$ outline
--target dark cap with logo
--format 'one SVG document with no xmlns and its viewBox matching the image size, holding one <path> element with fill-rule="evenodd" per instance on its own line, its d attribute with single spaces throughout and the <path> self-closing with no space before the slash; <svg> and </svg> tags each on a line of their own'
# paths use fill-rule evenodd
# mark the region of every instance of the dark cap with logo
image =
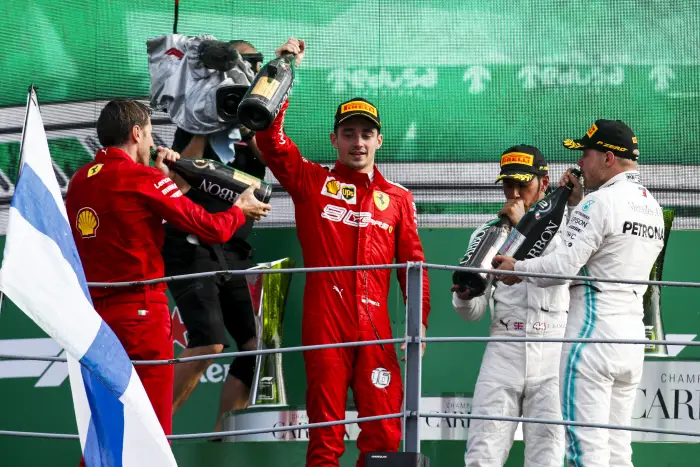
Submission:
<svg viewBox="0 0 700 467">
<path fill-rule="evenodd" d="M 511 179 L 522 182 L 530 182 L 536 176 L 548 175 L 548 168 L 546 160 L 540 150 L 536 147 L 529 145 L 517 145 L 508 149 L 501 155 L 500 164 L 501 169 L 499 175 L 496 180 L 496 183 L 505 179 Z"/>
<path fill-rule="evenodd" d="M 338 107 L 335 115 L 334 126 L 334 131 L 343 122 L 352 117 L 359 116 L 365 117 L 374 123 L 377 129 L 381 131 L 381 120 L 377 108 L 370 102 L 363 98 L 357 97 L 342 103 Z"/>
<path fill-rule="evenodd" d="M 620 120 L 610 120 L 600 119 L 595 121 L 583 137 L 579 139 L 567 139 L 562 142 L 563 146 L 571 150 L 576 150 L 593 149 L 604 152 L 611 151 L 617 156 L 633 160 L 637 160 L 640 154 L 637 139 L 630 127 Z"/>
</svg>

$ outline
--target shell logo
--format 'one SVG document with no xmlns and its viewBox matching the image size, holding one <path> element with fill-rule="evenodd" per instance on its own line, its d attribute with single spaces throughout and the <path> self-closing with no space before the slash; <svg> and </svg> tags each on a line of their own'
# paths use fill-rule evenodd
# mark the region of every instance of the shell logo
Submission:
<svg viewBox="0 0 700 467">
<path fill-rule="evenodd" d="M 96 232 L 99 226 L 99 218 L 96 212 L 92 208 L 86 207 L 79 210 L 76 217 L 76 226 L 82 238 L 92 238 L 96 236 Z"/>
<path fill-rule="evenodd" d="M 339 192 L 341 187 L 340 183 L 336 180 L 332 179 L 326 183 L 326 189 L 330 194 L 335 195 Z"/>
</svg>

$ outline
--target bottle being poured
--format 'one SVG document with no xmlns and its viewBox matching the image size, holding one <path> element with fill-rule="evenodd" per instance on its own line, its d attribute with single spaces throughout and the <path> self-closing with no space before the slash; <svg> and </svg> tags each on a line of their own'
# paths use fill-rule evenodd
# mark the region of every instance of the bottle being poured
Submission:
<svg viewBox="0 0 700 467">
<path fill-rule="evenodd" d="M 508 237 L 512 227 L 510 219 L 506 215 L 502 215 L 480 229 L 475 235 L 459 265 L 461 267 L 469 267 L 483 269 L 491 268 L 492 260 Z M 469 297 L 475 297 L 482 295 L 488 286 L 490 278 L 490 272 L 454 271 L 453 276 L 453 284 L 458 285 L 469 291 Z"/>
<path fill-rule="evenodd" d="M 226 165 L 209 159 L 195 159 L 181 158 L 175 162 L 164 160 L 165 164 L 172 170 L 179 174 L 191 187 L 211 196 L 233 204 L 239 194 L 243 193 L 247 188 L 254 184 L 259 187 L 255 189 L 255 198 L 264 203 L 268 203 L 272 195 L 272 186 L 264 181 Z M 155 160 L 157 152 L 153 147 L 151 153 L 151 158 Z"/>
</svg>

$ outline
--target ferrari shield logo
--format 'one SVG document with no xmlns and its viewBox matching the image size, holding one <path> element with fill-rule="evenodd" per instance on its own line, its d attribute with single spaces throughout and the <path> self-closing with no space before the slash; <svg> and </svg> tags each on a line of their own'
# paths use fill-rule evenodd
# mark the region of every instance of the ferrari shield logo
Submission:
<svg viewBox="0 0 700 467">
<path fill-rule="evenodd" d="M 103 164 L 96 164 L 89 169 L 88 172 L 87 178 L 89 178 L 99 173 L 103 166 Z"/>
<path fill-rule="evenodd" d="M 387 194 L 380 191 L 374 191 L 373 197 L 376 206 L 380 211 L 384 211 L 388 208 L 390 203 L 390 199 Z"/>
</svg>

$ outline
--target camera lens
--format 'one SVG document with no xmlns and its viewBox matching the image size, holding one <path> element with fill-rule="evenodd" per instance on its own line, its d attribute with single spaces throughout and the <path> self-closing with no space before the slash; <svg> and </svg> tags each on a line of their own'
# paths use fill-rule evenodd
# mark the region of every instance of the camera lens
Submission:
<svg viewBox="0 0 700 467">
<path fill-rule="evenodd" d="M 236 115 L 239 102 L 234 97 L 230 95 L 226 95 L 223 100 L 221 107 L 221 112 L 228 116 L 232 116 Z"/>
<path fill-rule="evenodd" d="M 237 115 L 238 107 L 241 101 L 248 89 L 248 86 L 242 85 L 221 86 L 216 92 L 216 98 L 217 114 L 221 120 L 227 123 L 238 123 L 238 117 Z"/>
</svg>

